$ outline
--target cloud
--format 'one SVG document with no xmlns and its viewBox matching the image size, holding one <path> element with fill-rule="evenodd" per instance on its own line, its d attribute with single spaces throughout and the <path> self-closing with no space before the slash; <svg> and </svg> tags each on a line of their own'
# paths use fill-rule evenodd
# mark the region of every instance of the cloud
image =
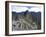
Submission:
<svg viewBox="0 0 46 37">
<path fill-rule="evenodd" d="M 25 11 L 29 9 L 26 7 L 16 7 L 12 9 L 12 11 L 19 12 Z"/>
<path fill-rule="evenodd" d="M 29 12 L 33 12 L 31 11 L 36 12 L 42 11 L 39 9 L 41 8 L 34 7 L 33 7 L 29 9 Z"/>
<path fill-rule="evenodd" d="M 34 7 L 30 8 L 26 7 L 21 7 L 17 6 L 19 7 L 16 6 L 12 8 L 12 11 L 19 13 L 19 12 L 23 12 L 27 10 L 30 12 L 38 12 L 42 10 L 38 7 Z"/>
</svg>

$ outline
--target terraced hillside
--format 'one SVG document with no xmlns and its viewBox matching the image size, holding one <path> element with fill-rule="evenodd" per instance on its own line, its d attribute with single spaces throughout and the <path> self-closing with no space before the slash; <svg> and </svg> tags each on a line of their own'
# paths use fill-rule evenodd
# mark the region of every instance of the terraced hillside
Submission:
<svg viewBox="0 0 46 37">
<path fill-rule="evenodd" d="M 34 15 L 34 18 L 33 15 L 29 13 L 26 13 L 29 11 L 27 11 L 23 13 L 15 13 L 14 11 L 14 15 L 12 12 L 12 29 L 13 31 L 18 30 L 37 30 L 38 28 L 37 17 L 36 19 Z M 34 21 L 34 19 L 35 19 L 35 20 Z"/>
</svg>

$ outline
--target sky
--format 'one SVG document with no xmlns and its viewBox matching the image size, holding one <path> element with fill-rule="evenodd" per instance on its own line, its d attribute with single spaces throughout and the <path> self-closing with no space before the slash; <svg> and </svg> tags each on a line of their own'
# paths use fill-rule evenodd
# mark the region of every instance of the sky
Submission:
<svg viewBox="0 0 46 37">
<path fill-rule="evenodd" d="M 18 12 L 23 12 L 27 10 L 30 12 L 32 12 L 30 11 L 38 12 L 42 10 L 38 7 L 26 6 L 12 6 L 11 5 L 12 11 L 16 12 L 20 13 Z"/>
</svg>

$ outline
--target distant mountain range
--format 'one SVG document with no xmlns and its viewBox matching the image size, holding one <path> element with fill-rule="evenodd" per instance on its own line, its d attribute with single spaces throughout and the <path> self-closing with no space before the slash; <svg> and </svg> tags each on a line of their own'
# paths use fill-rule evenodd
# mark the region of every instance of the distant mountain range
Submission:
<svg viewBox="0 0 46 37">
<path fill-rule="evenodd" d="M 36 22 L 38 22 L 38 27 L 42 26 L 41 25 L 41 12 L 30 12 L 26 11 L 24 12 L 19 12 L 21 13 L 13 12 L 12 11 L 12 16 L 21 15 L 28 14 L 30 14 L 34 17 L 32 18 L 37 18 Z M 39 26 L 39 24 L 40 24 L 40 25 Z"/>
<path fill-rule="evenodd" d="M 38 19 L 39 22 L 41 22 L 39 20 L 41 20 L 41 12 L 28 12 L 25 14 L 30 14 Z M 14 16 L 19 15 L 24 15 L 25 12 L 18 13 L 16 12 L 12 12 L 13 17 Z"/>
</svg>

